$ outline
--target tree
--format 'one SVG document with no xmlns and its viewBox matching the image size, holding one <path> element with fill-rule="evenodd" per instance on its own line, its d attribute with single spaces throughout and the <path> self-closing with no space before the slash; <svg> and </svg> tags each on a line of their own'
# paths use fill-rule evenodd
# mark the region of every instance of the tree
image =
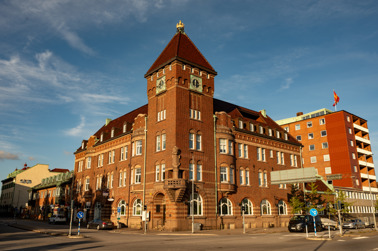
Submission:
<svg viewBox="0 0 378 251">
<path fill-rule="evenodd" d="M 323 211 L 325 209 L 326 201 L 323 199 L 321 194 L 319 192 L 318 194 L 317 188 L 318 186 L 314 183 L 310 183 L 309 185 L 311 190 L 310 191 L 306 196 L 305 200 L 306 204 L 306 211 L 308 211 L 313 208 L 315 208 L 319 211 Z"/>
<path fill-rule="evenodd" d="M 304 195 L 302 190 L 300 190 L 298 185 L 294 184 L 291 187 L 291 191 L 289 195 L 289 205 L 291 206 L 293 215 L 294 214 L 305 214 L 306 212 L 304 200 Z"/>
</svg>

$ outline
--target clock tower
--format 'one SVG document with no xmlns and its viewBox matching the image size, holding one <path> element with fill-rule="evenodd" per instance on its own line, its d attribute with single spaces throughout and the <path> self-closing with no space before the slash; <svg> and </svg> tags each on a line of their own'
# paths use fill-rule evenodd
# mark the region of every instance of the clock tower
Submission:
<svg viewBox="0 0 378 251">
<path fill-rule="evenodd" d="M 184 24 L 180 21 L 176 26 L 177 32 L 150 68 L 145 75 L 147 82 L 148 110 L 147 133 L 147 152 L 151 153 L 146 160 L 146 199 L 147 205 L 151 204 L 152 208 L 153 220 L 159 219 L 164 228 L 173 230 L 185 228 L 188 224 L 188 206 L 194 193 L 194 199 L 200 197 L 205 201 L 204 208 L 211 219 L 209 221 L 215 220 L 215 197 L 214 193 L 215 179 L 214 134 L 213 103 L 215 71 L 184 31 Z M 196 191 L 191 191 L 193 186 Z"/>
</svg>

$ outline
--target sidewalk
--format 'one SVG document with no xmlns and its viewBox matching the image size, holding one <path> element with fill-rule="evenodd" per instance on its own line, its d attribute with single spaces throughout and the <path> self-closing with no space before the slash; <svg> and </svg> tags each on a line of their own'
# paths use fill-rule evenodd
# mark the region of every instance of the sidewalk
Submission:
<svg viewBox="0 0 378 251">
<path fill-rule="evenodd" d="M 44 221 L 40 221 L 27 219 L 0 218 L 0 223 L 8 225 L 12 227 L 44 234 L 47 234 L 57 236 L 68 236 L 69 232 L 69 224 L 59 224 L 51 225 Z M 203 230 L 193 233 L 190 231 L 182 231 L 174 232 L 154 230 L 147 230 L 147 234 L 152 235 L 225 235 L 243 235 L 243 229 L 226 229 L 224 230 Z M 296 233 L 290 233 L 286 227 L 277 227 L 273 228 L 247 228 L 245 235 L 264 234 L 283 233 L 292 234 Z M 144 231 L 140 229 L 122 228 L 118 229 L 108 230 L 108 232 L 116 234 L 144 234 Z M 309 233 L 309 239 L 313 239 L 320 240 L 329 239 L 329 234 L 327 230 L 317 233 L 317 237 L 315 237 L 313 232 Z M 352 231 L 344 233 L 344 236 L 354 236 L 364 234 L 377 234 L 377 232 L 370 229 L 363 231 L 358 231 L 356 232 Z M 71 237 L 77 237 L 78 228 L 77 223 L 73 223 Z M 80 236 L 85 237 L 87 229 L 85 224 L 81 224 Z M 340 236 L 339 231 L 331 231 L 331 239 L 337 236 Z M 305 237 L 305 233 L 299 233 Z M 97 230 L 89 230 L 92 232 Z"/>
</svg>

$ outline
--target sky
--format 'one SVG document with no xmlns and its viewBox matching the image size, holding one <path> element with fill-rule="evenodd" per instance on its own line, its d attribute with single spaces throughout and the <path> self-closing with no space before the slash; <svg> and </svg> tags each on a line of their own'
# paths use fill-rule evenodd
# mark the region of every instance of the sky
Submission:
<svg viewBox="0 0 378 251">
<path fill-rule="evenodd" d="M 176 24 L 182 19 L 186 33 L 218 73 L 215 79 L 215 97 L 257 111 L 265 108 L 268 115 L 276 120 L 292 117 L 298 112 L 306 113 L 323 108 L 333 109 L 333 89 L 341 99 L 336 109 L 344 110 L 368 120 L 372 150 L 378 150 L 378 1 L 374 0 L 316 0 L 252 0 L 248 1 L 230 0 L 74 0 L 2 0 L 0 7 L 0 180 L 5 179 L 7 174 L 24 165 L 48 164 L 50 169 L 61 168 L 74 170 L 74 153 L 84 139 L 88 139 L 104 124 L 106 118 L 114 119 L 147 103 L 145 74 L 176 32 Z"/>
</svg>

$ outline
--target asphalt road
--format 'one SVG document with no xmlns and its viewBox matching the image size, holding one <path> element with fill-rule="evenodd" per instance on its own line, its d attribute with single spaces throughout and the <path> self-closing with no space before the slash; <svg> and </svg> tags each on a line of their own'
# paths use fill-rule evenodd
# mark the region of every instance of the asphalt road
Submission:
<svg viewBox="0 0 378 251">
<path fill-rule="evenodd" d="M 278 233 L 230 234 L 226 232 L 199 233 L 193 235 L 189 233 L 163 233 L 165 232 L 144 235 L 141 231 L 126 231 L 122 232 L 110 231 L 105 230 L 101 231 L 84 229 L 80 232 L 87 238 L 69 238 L 63 235 L 53 235 L 24 230 L 10 226 L 6 223 L 2 222 L 0 225 L 0 250 L 126 250 L 207 250 L 299 250 L 303 251 L 318 250 L 327 250 L 331 251 L 342 250 L 348 251 L 349 250 L 378 250 L 378 233 L 372 231 L 356 232 L 351 232 L 344 237 L 335 236 L 332 240 L 309 240 L 304 233 L 294 233 L 284 232 Z M 57 226 L 49 225 L 50 232 L 66 230 L 68 226 Z"/>
</svg>

